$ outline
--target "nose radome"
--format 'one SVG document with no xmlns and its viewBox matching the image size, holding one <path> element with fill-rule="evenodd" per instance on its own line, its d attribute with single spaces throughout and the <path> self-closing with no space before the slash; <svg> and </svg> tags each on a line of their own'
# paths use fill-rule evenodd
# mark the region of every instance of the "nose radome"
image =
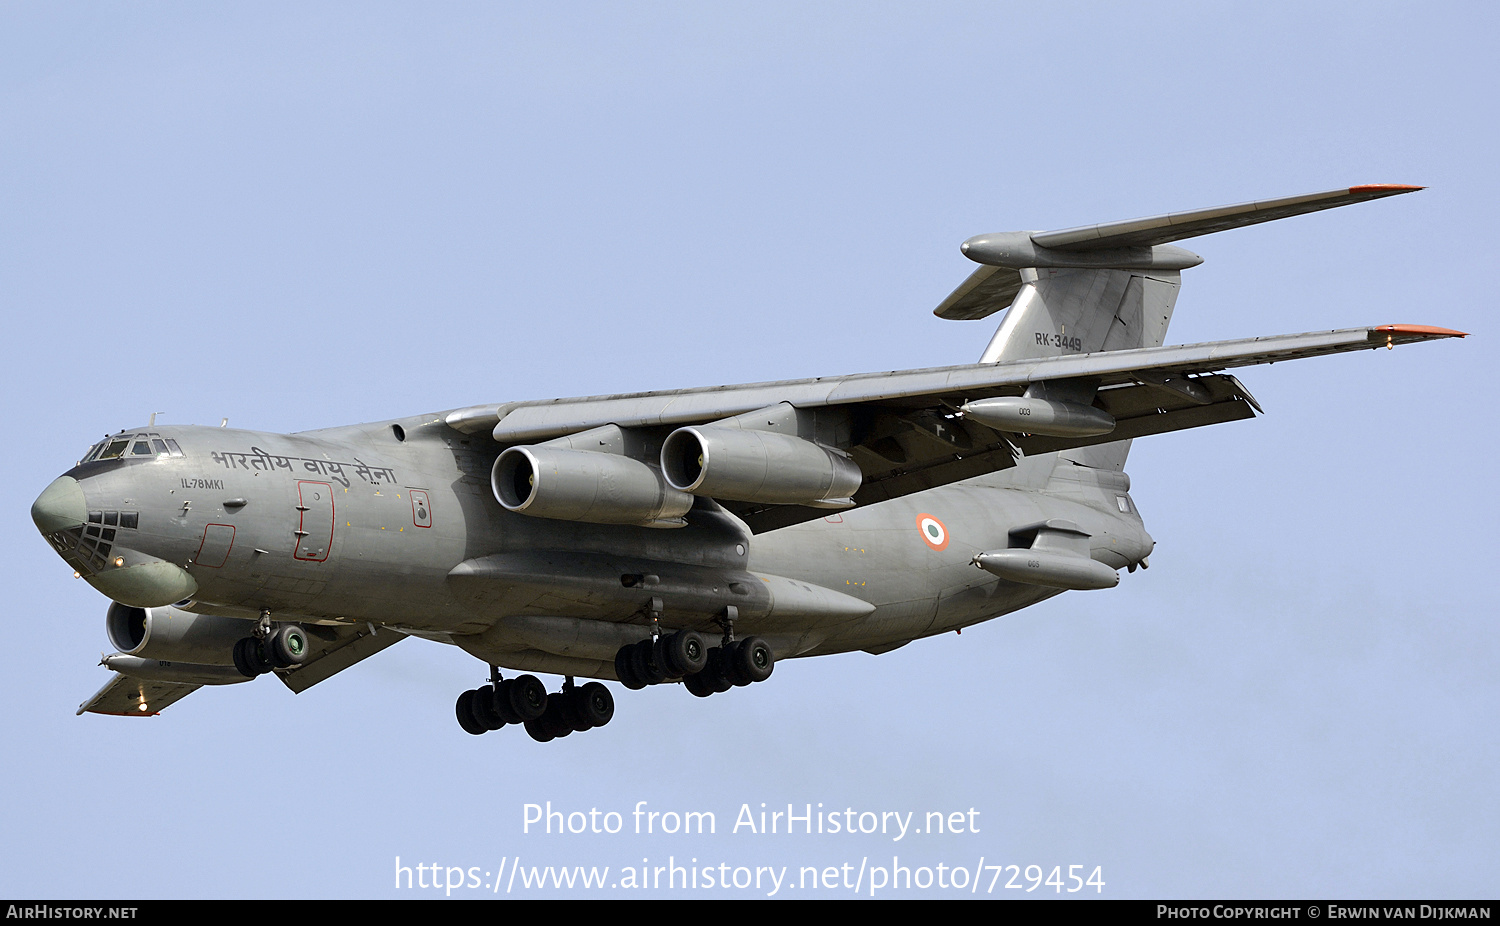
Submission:
<svg viewBox="0 0 1500 926">
<path fill-rule="evenodd" d="M 44 534 L 75 528 L 85 524 L 87 517 L 87 507 L 84 494 L 77 480 L 69 476 L 61 476 L 52 482 L 32 504 L 31 515 L 39 530 Z"/>
</svg>

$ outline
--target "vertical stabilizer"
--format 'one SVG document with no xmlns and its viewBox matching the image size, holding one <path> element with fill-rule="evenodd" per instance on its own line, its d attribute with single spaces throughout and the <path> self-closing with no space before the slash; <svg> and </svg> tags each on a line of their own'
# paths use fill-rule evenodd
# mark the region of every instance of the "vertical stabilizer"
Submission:
<svg viewBox="0 0 1500 926">
<path fill-rule="evenodd" d="M 1181 282 L 1181 271 L 1203 262 L 1199 256 L 1169 242 L 1413 191 L 1417 186 L 1377 184 L 1046 232 L 1007 232 L 976 236 L 962 243 L 963 254 L 981 265 L 934 310 L 939 317 L 956 320 L 980 319 L 1005 309 L 1004 318 L 981 356 L 980 363 L 1050 358 L 1075 354 L 1162 346 Z M 1062 453 L 1062 457 L 1087 466 L 1122 470 L 1130 441 L 1121 441 Z"/>
</svg>

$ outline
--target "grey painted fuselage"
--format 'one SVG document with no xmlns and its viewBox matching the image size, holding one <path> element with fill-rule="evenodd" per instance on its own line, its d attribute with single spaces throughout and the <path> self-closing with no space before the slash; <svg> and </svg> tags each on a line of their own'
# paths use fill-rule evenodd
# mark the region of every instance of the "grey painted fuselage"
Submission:
<svg viewBox="0 0 1500 926">
<path fill-rule="evenodd" d="M 709 502 L 690 513 L 687 526 L 670 530 L 529 518 L 501 508 L 488 482 L 496 450 L 487 440 L 466 436 L 429 417 L 285 435 L 200 427 L 155 427 L 150 432 L 175 441 L 182 455 L 156 454 L 83 464 L 73 470 L 91 511 L 138 511 L 138 528 L 117 530 L 102 569 L 84 575 L 110 597 L 122 598 L 109 583 L 115 557 L 157 559 L 182 566 L 196 585 L 186 610 L 254 619 L 266 610 L 278 621 L 372 623 L 459 645 L 497 666 L 610 678 L 612 650 L 649 633 L 641 605 L 654 594 L 664 600 L 663 627 L 709 630 L 726 605 L 739 605 L 738 633 L 764 636 L 781 657 L 891 648 L 909 640 L 990 619 L 1053 596 L 1058 590 L 1002 580 L 971 565 L 976 553 L 1006 546 L 1010 530 L 1054 518 L 1066 518 L 1091 535 L 1091 556 L 1113 568 L 1134 567 L 1153 545 L 1128 498 L 1128 478 L 1047 454 L 995 474 L 752 536 L 741 521 Z M 820 607 L 745 585 L 769 586 L 768 576 L 831 590 L 874 607 Z M 611 624 L 593 637 L 569 631 L 571 621 Z M 921 517 L 935 518 L 944 534 L 940 542 L 922 533 Z M 642 576 L 638 587 L 622 585 L 622 576 Z"/>
</svg>

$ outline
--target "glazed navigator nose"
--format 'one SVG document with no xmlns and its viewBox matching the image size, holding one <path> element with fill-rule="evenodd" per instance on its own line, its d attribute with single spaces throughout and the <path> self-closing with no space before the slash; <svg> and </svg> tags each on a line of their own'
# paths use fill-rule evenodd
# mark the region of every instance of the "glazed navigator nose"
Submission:
<svg viewBox="0 0 1500 926">
<path fill-rule="evenodd" d="M 69 476 L 61 476 L 52 482 L 33 503 L 31 510 L 32 517 L 40 532 L 45 535 L 82 526 L 87 520 L 87 508 L 84 494 L 77 480 Z"/>
</svg>

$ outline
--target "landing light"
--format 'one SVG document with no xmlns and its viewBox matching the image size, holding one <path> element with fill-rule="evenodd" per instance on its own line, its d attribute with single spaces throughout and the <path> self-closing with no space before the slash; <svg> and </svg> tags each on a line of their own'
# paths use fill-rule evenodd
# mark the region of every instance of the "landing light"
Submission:
<svg viewBox="0 0 1500 926">
<path fill-rule="evenodd" d="M 148 710 L 148 706 L 145 702 L 141 702 L 138 706 L 138 711 L 144 712 Z"/>
<path fill-rule="evenodd" d="M 125 562 L 123 556 L 118 556 L 113 560 L 115 567 L 123 567 Z"/>
</svg>

